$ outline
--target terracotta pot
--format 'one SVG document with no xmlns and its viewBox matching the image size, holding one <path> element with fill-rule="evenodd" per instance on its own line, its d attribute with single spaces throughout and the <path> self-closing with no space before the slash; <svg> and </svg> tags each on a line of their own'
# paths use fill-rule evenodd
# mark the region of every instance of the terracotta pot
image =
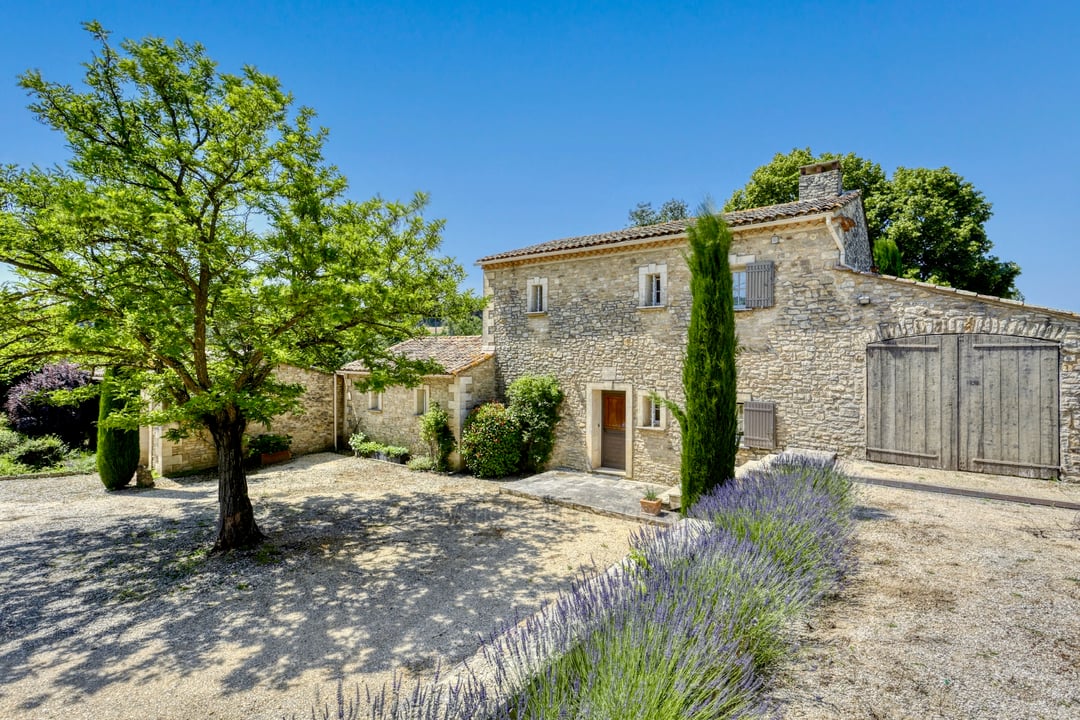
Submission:
<svg viewBox="0 0 1080 720">
<path fill-rule="evenodd" d="M 264 453 L 260 455 L 260 461 L 261 465 L 265 465 L 287 461 L 287 460 L 291 459 L 291 450 L 284 450 L 272 453 Z"/>
<path fill-rule="evenodd" d="M 642 498 L 640 502 L 642 512 L 652 515 L 659 515 L 662 508 L 662 500 L 658 499 L 653 500 Z"/>
</svg>

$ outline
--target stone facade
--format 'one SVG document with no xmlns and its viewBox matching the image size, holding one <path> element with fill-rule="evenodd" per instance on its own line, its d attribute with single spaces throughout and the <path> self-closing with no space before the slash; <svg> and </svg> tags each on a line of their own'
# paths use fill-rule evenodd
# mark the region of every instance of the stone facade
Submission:
<svg viewBox="0 0 1080 720">
<path fill-rule="evenodd" d="M 436 375 L 424 377 L 421 385 L 411 388 L 396 386 L 377 394 L 357 389 L 356 384 L 367 376 L 361 372 L 341 371 L 340 407 L 342 408 L 340 446 L 347 447 L 348 438 L 355 432 L 363 432 L 369 439 L 385 444 L 408 447 L 412 456 L 427 455 L 429 450 L 420 437 L 419 424 L 423 409 L 437 403 L 448 411 L 450 427 L 456 439 L 460 439 L 461 427 L 469 411 L 477 405 L 496 399 L 493 358 L 487 357 L 458 375 Z M 450 459 L 451 465 L 457 469 L 461 466 L 460 458 L 455 450 Z"/>
<path fill-rule="evenodd" d="M 275 370 L 274 376 L 281 382 L 302 384 L 306 390 L 301 399 L 302 411 L 276 417 L 271 428 L 252 423 L 246 433 L 251 436 L 269 432 L 292 435 L 292 453 L 296 455 L 322 451 L 331 448 L 334 442 L 334 411 L 333 374 L 284 365 Z M 178 441 L 171 441 L 163 436 L 168 428 L 155 426 L 141 432 L 141 462 L 160 474 L 166 476 L 215 467 L 217 463 L 216 452 L 208 433 L 202 432 Z"/>
<path fill-rule="evenodd" d="M 732 270 L 754 263 L 773 262 L 774 300 L 772 306 L 737 311 L 739 400 L 774 403 L 775 446 L 831 449 L 844 456 L 865 458 L 867 430 L 867 345 L 887 338 L 946 333 L 985 333 L 1048 339 L 1060 344 L 1060 466 L 1063 479 L 1080 480 L 1080 316 L 869 273 L 870 252 L 861 202 L 851 202 L 837 209 L 733 228 Z M 599 402 L 602 390 L 625 391 L 631 421 L 625 475 L 643 481 L 676 482 L 680 455 L 679 428 L 672 418 L 663 417 L 660 428 L 642 427 L 648 392 L 656 391 L 681 404 L 684 399 L 680 376 L 690 311 L 689 279 L 685 236 L 584 247 L 573 240 L 559 241 L 557 251 L 509 254 L 482 261 L 489 304 L 484 319 L 485 347 L 494 349 L 499 393 L 517 377 L 527 373 L 555 373 L 567 396 L 552 465 L 584 470 L 598 470 Z M 639 279 L 642 268 L 662 268 L 667 282 L 665 302 L 659 307 L 643 307 Z M 543 313 L 527 313 L 526 285 L 539 279 L 546 281 L 549 302 Z"/>
</svg>

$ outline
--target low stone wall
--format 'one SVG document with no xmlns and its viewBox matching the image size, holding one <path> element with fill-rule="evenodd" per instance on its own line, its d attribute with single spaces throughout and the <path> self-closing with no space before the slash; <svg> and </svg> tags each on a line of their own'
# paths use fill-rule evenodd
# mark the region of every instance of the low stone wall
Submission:
<svg viewBox="0 0 1080 720">
<path fill-rule="evenodd" d="M 281 366 L 273 373 L 278 380 L 289 383 L 299 383 L 306 388 L 301 400 L 302 412 L 286 414 L 275 418 L 271 428 L 258 424 L 250 424 L 246 433 L 251 436 L 269 432 L 293 436 L 292 452 L 297 455 L 327 450 L 333 446 L 334 434 L 333 374 L 290 366 Z M 168 428 L 156 426 L 149 429 L 148 437 L 149 447 L 143 453 L 151 468 L 163 476 L 181 474 L 215 467 L 217 463 L 216 452 L 209 434 L 203 431 L 178 441 L 169 440 L 163 436 Z"/>
</svg>

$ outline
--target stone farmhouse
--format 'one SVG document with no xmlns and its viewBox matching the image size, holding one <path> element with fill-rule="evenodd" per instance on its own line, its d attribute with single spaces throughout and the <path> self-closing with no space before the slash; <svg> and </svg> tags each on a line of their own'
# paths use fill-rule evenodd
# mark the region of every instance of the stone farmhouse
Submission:
<svg viewBox="0 0 1080 720">
<path fill-rule="evenodd" d="M 734 237 L 730 256 L 739 344 L 738 379 L 743 458 L 794 447 L 834 451 L 842 456 L 917 466 L 1080 481 L 1080 315 L 874 273 L 860 194 L 844 191 L 838 162 L 802 167 L 798 201 L 724 215 Z M 551 465 L 673 485 L 677 481 L 681 441 L 677 422 L 649 398 L 652 393 L 683 403 L 681 372 L 690 314 L 687 220 L 546 242 L 481 258 L 487 304 L 481 337 L 426 336 L 394 346 L 403 355 L 436 359 L 445 369 L 416 388 L 391 388 L 382 393 L 360 393 L 355 385 L 366 369 L 351 362 L 332 376 L 309 373 L 308 414 L 285 421 L 305 436 L 298 452 L 343 446 L 354 431 L 422 453 L 418 417 L 435 401 L 448 410 L 456 437 L 469 410 L 482 402 L 503 397 L 508 384 L 525 373 L 554 374 L 566 395 Z M 186 461 L 180 448 L 163 448 L 157 435 L 158 456 L 178 467 Z M 198 456 L 204 468 L 213 458 Z"/>
<path fill-rule="evenodd" d="M 848 456 L 909 465 L 1036 477 L 1080 479 L 1080 315 L 873 273 L 860 193 L 844 191 L 838 162 L 802 167 L 797 202 L 725 214 L 734 238 L 730 258 L 737 312 L 739 405 L 747 454 L 791 447 L 826 449 Z M 681 368 L 690 314 L 687 220 L 542 243 L 481 258 L 487 304 L 482 347 L 493 354 L 498 392 L 524 373 L 553 373 L 567 393 L 552 466 L 613 473 L 640 480 L 674 482 L 679 472 L 680 430 L 664 408 L 649 402 L 653 392 L 682 404 Z"/>
</svg>

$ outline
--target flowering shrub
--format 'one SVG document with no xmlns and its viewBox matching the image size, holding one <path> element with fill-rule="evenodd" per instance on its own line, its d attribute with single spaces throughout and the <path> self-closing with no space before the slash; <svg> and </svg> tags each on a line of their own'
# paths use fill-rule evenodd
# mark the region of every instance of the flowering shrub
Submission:
<svg viewBox="0 0 1080 720">
<path fill-rule="evenodd" d="M 77 448 L 96 440 L 95 424 L 98 414 L 97 397 L 70 404 L 56 404 L 49 395 L 56 391 L 70 391 L 85 387 L 91 382 L 91 375 L 69 362 L 45 366 L 42 370 L 31 375 L 8 391 L 5 409 L 13 429 L 22 434 L 32 436 L 56 435 L 68 445 Z"/>
<path fill-rule="evenodd" d="M 421 438 L 429 447 L 429 455 L 433 460 L 434 468 L 440 471 L 445 471 L 449 469 L 449 458 L 455 447 L 456 441 L 449 425 L 449 414 L 436 402 L 420 419 Z"/>
<path fill-rule="evenodd" d="M 476 476 L 482 478 L 494 478 L 506 476 L 518 471 L 522 452 L 522 438 L 520 428 L 505 406 L 499 403 L 487 403 L 476 408 L 467 418 L 464 425 L 459 450 L 466 467 Z"/>
<path fill-rule="evenodd" d="M 788 628 L 807 608 L 840 583 L 851 566 L 851 481 L 830 462 L 784 456 L 769 469 L 729 483 L 702 496 L 695 508 L 696 518 L 669 529 L 648 528 L 633 537 L 630 558 L 623 564 L 593 578 L 583 578 L 542 612 L 521 623 L 508 623 L 483 646 L 487 670 L 447 685 L 432 684 L 405 691 L 399 682 L 370 697 L 369 718 L 396 718 L 527 720 L 546 718 L 747 718 L 767 715 L 764 697 L 770 672 L 789 651 Z M 360 717 L 358 691 L 355 706 L 338 691 L 338 717 Z"/>
</svg>

